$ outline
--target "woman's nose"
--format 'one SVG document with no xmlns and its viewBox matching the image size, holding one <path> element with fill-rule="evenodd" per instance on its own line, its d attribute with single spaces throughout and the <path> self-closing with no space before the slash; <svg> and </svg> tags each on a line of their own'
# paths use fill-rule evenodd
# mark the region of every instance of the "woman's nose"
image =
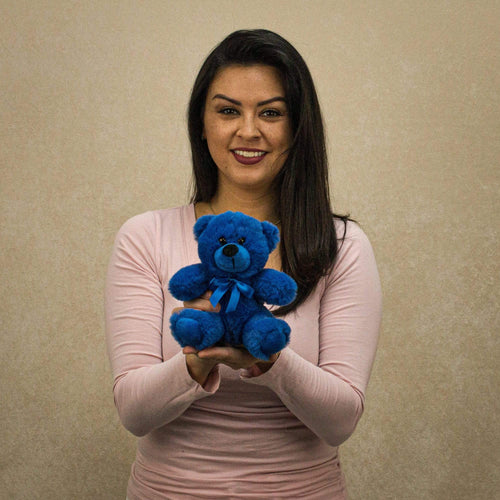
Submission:
<svg viewBox="0 0 500 500">
<path fill-rule="evenodd" d="M 261 136 L 260 131 L 257 124 L 254 116 L 247 116 L 242 118 L 240 124 L 239 123 L 238 135 L 243 138 L 257 138 Z"/>
</svg>

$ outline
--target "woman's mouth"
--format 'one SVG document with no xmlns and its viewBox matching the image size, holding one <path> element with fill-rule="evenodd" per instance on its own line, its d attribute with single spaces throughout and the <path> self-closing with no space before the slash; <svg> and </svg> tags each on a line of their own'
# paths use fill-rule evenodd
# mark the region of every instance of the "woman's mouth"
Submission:
<svg viewBox="0 0 500 500">
<path fill-rule="evenodd" d="M 231 151 L 236 160 L 240 163 L 247 165 L 252 165 L 260 162 L 267 153 L 266 151 L 258 150 L 240 150 L 236 149 Z"/>
</svg>

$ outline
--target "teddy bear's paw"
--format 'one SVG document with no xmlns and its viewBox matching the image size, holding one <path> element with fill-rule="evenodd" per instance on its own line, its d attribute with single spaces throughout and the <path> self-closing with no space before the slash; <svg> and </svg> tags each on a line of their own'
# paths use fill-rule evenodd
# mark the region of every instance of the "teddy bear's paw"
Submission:
<svg viewBox="0 0 500 500">
<path fill-rule="evenodd" d="M 173 314 L 171 318 L 171 328 L 172 334 L 182 347 L 190 346 L 200 350 L 210 346 L 217 342 L 222 336 L 224 332 L 224 328 L 218 314 L 210 313 L 198 310 L 190 309 L 185 309 L 179 313 Z"/>
<path fill-rule="evenodd" d="M 182 347 L 188 346 L 192 346 L 198 348 L 198 346 L 202 341 L 202 332 L 199 324 L 195 320 L 188 318 L 180 318 L 176 323 L 175 327 L 172 331 L 176 339 Z"/>
<path fill-rule="evenodd" d="M 275 320 L 279 323 L 274 325 L 274 327 L 264 334 L 261 341 L 261 349 L 264 354 L 268 357 L 277 352 L 283 349 L 288 343 L 289 339 L 290 328 L 285 322 L 280 320 Z"/>
<path fill-rule="evenodd" d="M 254 356 L 260 359 L 268 360 L 271 355 L 283 349 L 288 344 L 290 333 L 290 327 L 285 321 L 272 317 L 265 317 L 249 322 L 251 323 L 244 333 L 243 338 L 244 344 L 249 352 Z"/>
</svg>

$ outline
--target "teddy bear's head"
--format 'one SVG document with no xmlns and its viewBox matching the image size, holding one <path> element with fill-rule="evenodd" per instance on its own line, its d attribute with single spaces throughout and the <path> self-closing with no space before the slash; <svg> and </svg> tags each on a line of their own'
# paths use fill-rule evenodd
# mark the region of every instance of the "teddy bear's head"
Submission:
<svg viewBox="0 0 500 500">
<path fill-rule="evenodd" d="M 240 212 L 225 212 L 219 215 L 209 215 L 200 217 L 194 227 L 194 233 L 198 243 L 198 251 L 201 262 L 208 267 L 211 274 L 217 277 L 234 277 L 247 278 L 254 275 L 264 268 L 270 254 L 279 241 L 279 232 L 276 226 L 268 222 L 261 222 Z"/>
</svg>

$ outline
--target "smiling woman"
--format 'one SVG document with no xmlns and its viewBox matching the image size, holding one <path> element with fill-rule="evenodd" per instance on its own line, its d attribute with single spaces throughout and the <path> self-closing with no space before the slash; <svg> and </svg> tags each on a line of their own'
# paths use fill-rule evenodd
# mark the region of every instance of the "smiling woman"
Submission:
<svg viewBox="0 0 500 500">
<path fill-rule="evenodd" d="M 375 354 L 381 314 L 380 284 L 372 249 L 362 230 L 346 217 L 335 215 L 330 207 L 325 142 L 320 109 L 309 70 L 299 53 L 281 36 L 266 30 L 237 31 L 218 44 L 203 64 L 192 91 L 188 114 L 194 178 L 194 191 L 191 205 L 150 212 L 129 219 L 118 232 L 108 272 L 106 295 L 106 317 L 108 349 L 114 375 L 114 398 L 123 425 L 139 437 L 137 458 L 132 468 L 127 494 L 130 500 L 149 498 L 230 498 L 249 499 L 307 498 L 311 500 L 346 499 L 346 489 L 337 447 L 351 435 L 364 409 L 364 396 Z M 168 316 L 193 308 L 225 317 L 220 305 L 213 308 L 209 289 L 195 299 L 181 303 L 172 296 L 167 285 L 177 270 L 199 262 L 193 231 L 198 218 L 234 210 L 277 225 L 281 239 L 265 266 L 287 272 L 299 285 L 295 302 L 271 311 L 276 316 L 282 316 L 291 329 L 289 345 L 260 359 L 241 347 L 224 345 L 179 348 L 169 329 Z M 223 234 L 216 242 L 218 248 L 227 243 Z M 190 316 L 200 316 L 199 311 L 189 311 Z"/>
<path fill-rule="evenodd" d="M 259 65 L 245 66 L 235 65 L 220 69 L 208 89 L 203 120 L 204 124 L 203 133 L 211 156 L 218 168 L 217 200 L 214 200 L 214 206 L 227 197 L 244 197 L 247 190 L 252 190 L 252 196 L 268 196 L 272 194 L 271 184 L 283 166 L 292 141 L 290 121 L 288 116 L 285 95 L 278 70 L 270 66 Z"/>
</svg>

